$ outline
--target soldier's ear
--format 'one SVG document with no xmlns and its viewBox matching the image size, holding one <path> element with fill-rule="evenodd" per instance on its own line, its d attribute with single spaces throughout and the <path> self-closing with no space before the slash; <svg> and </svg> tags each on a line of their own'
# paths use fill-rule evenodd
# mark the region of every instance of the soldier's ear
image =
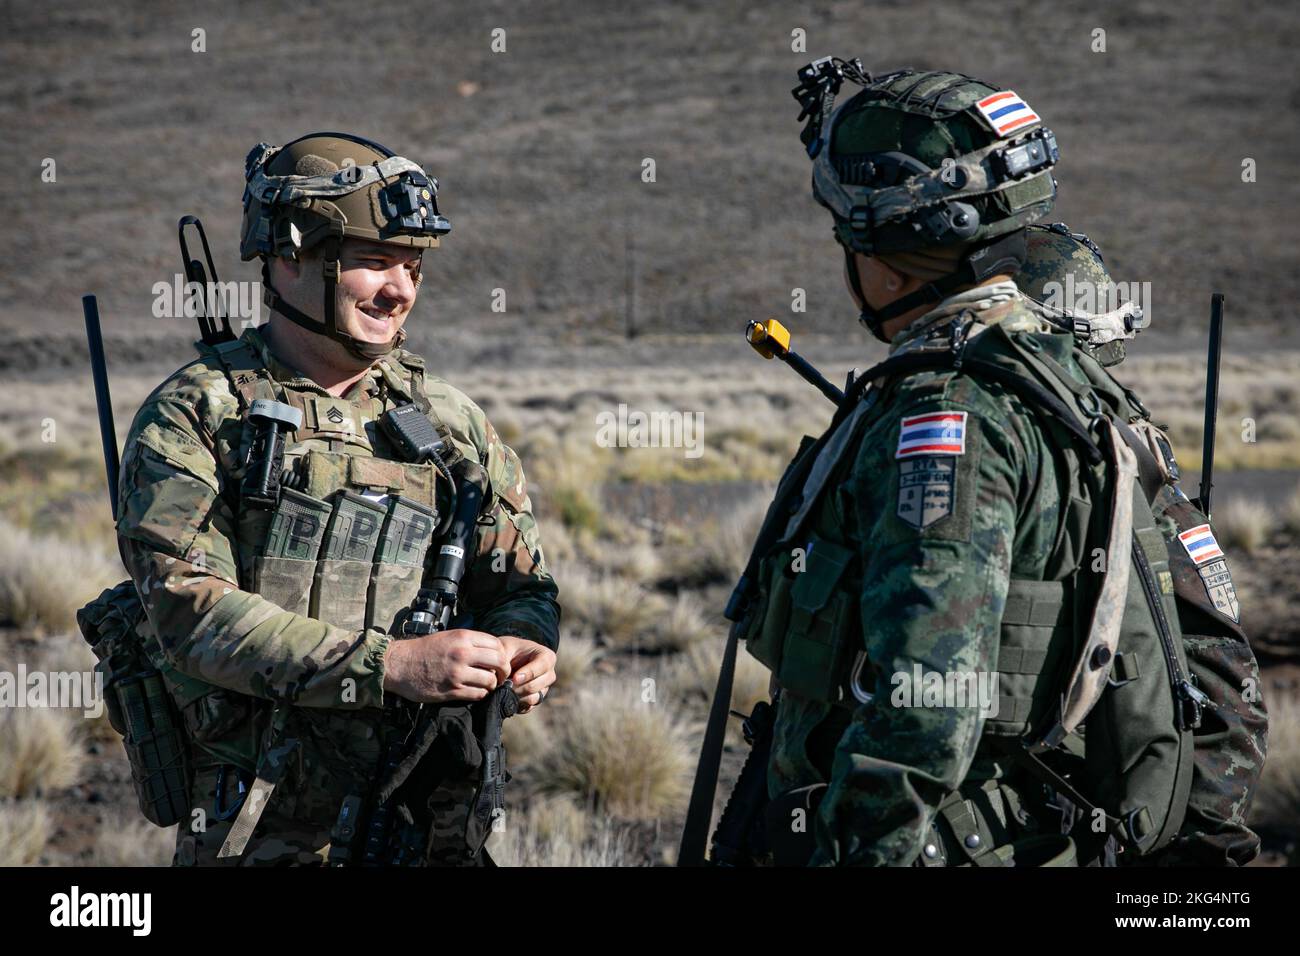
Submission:
<svg viewBox="0 0 1300 956">
<path fill-rule="evenodd" d="M 866 259 L 867 264 L 866 268 L 877 270 L 884 288 L 891 293 L 900 292 L 907 284 L 910 278 L 907 274 L 901 272 L 882 260 L 874 258 Z"/>
</svg>

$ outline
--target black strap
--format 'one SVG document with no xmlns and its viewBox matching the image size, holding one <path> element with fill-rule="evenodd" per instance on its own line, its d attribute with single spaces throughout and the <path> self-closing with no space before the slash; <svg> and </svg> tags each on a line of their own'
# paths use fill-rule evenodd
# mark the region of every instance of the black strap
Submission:
<svg viewBox="0 0 1300 956">
<path fill-rule="evenodd" d="M 730 628 L 707 724 L 682 835 L 677 866 L 682 867 L 703 866 L 724 741 L 727 716 L 729 712 L 741 622 L 735 622 Z"/>
</svg>

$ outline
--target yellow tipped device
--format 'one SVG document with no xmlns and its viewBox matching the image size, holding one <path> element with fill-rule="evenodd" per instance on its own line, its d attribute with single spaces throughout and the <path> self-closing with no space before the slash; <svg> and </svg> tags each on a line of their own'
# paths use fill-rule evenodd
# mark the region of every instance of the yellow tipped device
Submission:
<svg viewBox="0 0 1300 956">
<path fill-rule="evenodd" d="M 746 331 L 747 339 L 753 348 L 767 360 L 788 353 L 790 342 L 790 332 L 777 320 L 773 318 L 761 323 L 751 319 Z"/>
<path fill-rule="evenodd" d="M 765 359 L 779 358 L 795 370 L 799 375 L 819 389 L 829 399 L 838 405 L 843 399 L 844 393 L 831 384 L 808 362 L 790 349 L 791 333 L 779 321 L 773 318 L 761 323 L 755 320 L 750 320 L 745 331 L 747 341 Z"/>
</svg>

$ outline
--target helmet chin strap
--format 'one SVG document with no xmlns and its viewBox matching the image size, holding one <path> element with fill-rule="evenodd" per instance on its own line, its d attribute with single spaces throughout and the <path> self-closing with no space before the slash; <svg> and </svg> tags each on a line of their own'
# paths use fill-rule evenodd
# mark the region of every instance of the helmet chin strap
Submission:
<svg viewBox="0 0 1300 956">
<path fill-rule="evenodd" d="M 264 301 L 268 308 L 278 312 L 293 323 L 312 332 L 323 335 L 341 344 L 353 356 L 367 362 L 378 360 L 402 345 L 406 337 L 404 330 L 400 330 L 386 343 L 367 342 L 349 335 L 338 328 L 337 319 L 336 291 L 339 273 L 339 239 L 332 236 L 323 241 L 324 310 L 325 320 L 323 324 L 284 300 L 273 287 L 270 278 L 268 262 L 263 258 L 262 272 Z"/>
<path fill-rule="evenodd" d="M 879 340 L 887 343 L 891 340 L 883 334 L 883 324 L 920 306 L 941 301 L 962 286 L 976 285 L 995 275 L 1004 274 L 1014 275 L 1022 268 L 1027 255 L 1025 234 L 1023 228 L 1009 233 L 973 250 L 962 259 L 957 270 L 877 309 L 869 304 L 862 289 L 853 250 L 843 245 L 850 285 L 863 306 L 858 320 Z"/>
</svg>

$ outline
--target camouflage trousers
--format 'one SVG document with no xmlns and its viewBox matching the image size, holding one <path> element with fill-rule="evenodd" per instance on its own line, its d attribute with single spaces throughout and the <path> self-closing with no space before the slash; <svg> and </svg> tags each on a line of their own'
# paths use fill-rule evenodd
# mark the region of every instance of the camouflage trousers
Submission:
<svg viewBox="0 0 1300 956">
<path fill-rule="evenodd" d="M 235 814 L 224 820 L 218 819 L 217 787 L 220 770 L 216 767 L 197 769 L 191 796 L 191 813 L 178 829 L 173 866 L 320 866 L 325 865 L 329 850 L 330 831 L 275 813 L 275 794 L 270 806 L 262 815 L 243 854 L 238 857 L 221 858 L 217 856 L 235 821 Z M 224 780 L 222 803 L 237 806 L 237 780 L 232 772 Z"/>
</svg>

